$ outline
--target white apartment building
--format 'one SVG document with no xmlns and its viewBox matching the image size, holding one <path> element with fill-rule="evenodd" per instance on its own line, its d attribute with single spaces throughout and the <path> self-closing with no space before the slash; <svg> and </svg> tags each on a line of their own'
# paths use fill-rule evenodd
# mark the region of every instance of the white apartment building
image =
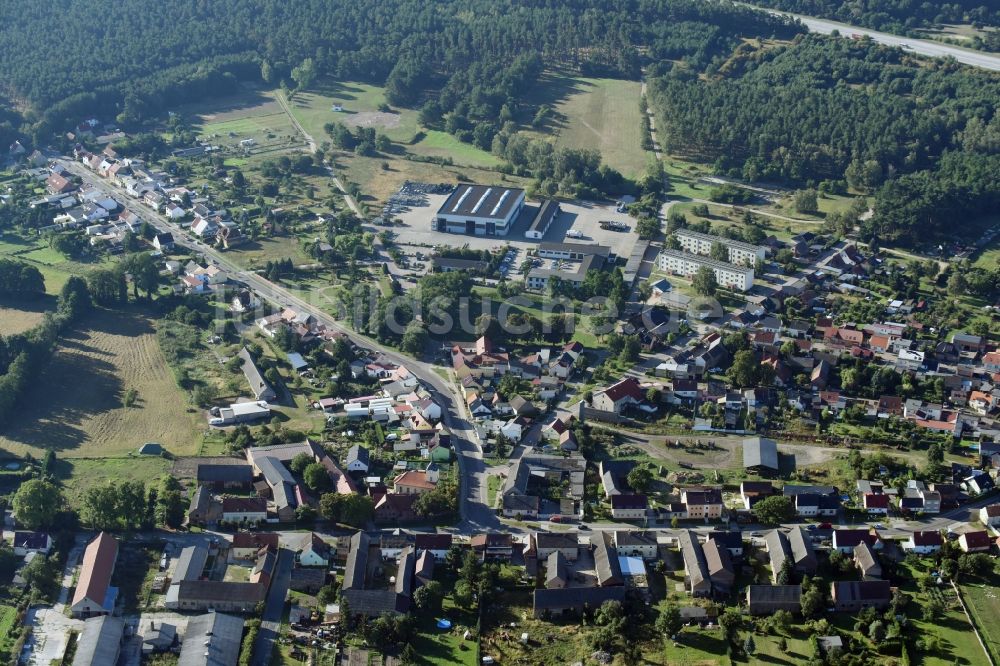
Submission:
<svg viewBox="0 0 1000 666">
<path fill-rule="evenodd" d="M 706 266 L 712 269 L 719 285 L 732 290 L 746 291 L 753 287 L 754 272 L 752 267 L 739 266 L 715 260 L 705 256 L 696 255 L 670 249 L 662 249 L 658 258 L 658 265 L 660 270 L 668 273 L 690 277 L 702 266 Z"/>
<path fill-rule="evenodd" d="M 728 253 L 728 262 L 735 265 L 756 267 L 765 260 L 765 247 L 685 229 L 679 229 L 673 232 L 674 237 L 678 240 L 683 250 L 692 254 L 709 255 L 711 251 L 713 244 L 718 243 L 725 247 Z"/>
</svg>

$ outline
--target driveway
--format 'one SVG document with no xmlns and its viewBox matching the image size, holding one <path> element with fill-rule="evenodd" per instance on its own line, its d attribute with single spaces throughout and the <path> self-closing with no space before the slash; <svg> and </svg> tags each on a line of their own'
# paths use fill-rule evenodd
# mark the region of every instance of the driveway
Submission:
<svg viewBox="0 0 1000 666">
<path fill-rule="evenodd" d="M 285 548 L 280 548 L 274 576 L 269 589 L 260 629 L 255 642 L 252 666 L 267 666 L 270 662 L 274 641 L 278 638 L 284 607 L 285 600 L 289 587 L 293 561 L 293 552 Z"/>
<path fill-rule="evenodd" d="M 26 624 L 32 627 L 32 635 L 28 643 L 32 649 L 27 663 L 42 666 L 48 666 L 52 663 L 61 661 L 68 644 L 70 631 L 82 631 L 83 620 L 69 618 L 64 614 L 70 591 L 73 585 L 73 573 L 82 556 L 83 546 L 78 544 L 68 554 L 58 601 L 50 607 L 32 607 L 26 615 Z"/>
</svg>

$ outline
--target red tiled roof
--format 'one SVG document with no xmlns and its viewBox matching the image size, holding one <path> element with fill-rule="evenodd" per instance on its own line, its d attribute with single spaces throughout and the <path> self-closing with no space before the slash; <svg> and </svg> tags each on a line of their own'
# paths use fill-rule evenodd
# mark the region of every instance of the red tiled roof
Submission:
<svg viewBox="0 0 1000 666">
<path fill-rule="evenodd" d="M 878 508 L 887 509 L 889 505 L 889 496 L 882 494 L 866 494 L 864 497 L 864 505 L 866 509 Z"/>
<path fill-rule="evenodd" d="M 86 599 L 103 605 L 111 580 L 118 552 L 118 542 L 113 536 L 105 532 L 101 532 L 86 548 L 80 570 L 80 576 L 72 602 L 73 606 Z"/>
<path fill-rule="evenodd" d="M 642 401 L 643 395 L 638 380 L 633 377 L 628 377 L 608 387 L 604 392 L 609 399 L 614 402 L 626 397 L 631 397 L 637 401 Z"/>
</svg>

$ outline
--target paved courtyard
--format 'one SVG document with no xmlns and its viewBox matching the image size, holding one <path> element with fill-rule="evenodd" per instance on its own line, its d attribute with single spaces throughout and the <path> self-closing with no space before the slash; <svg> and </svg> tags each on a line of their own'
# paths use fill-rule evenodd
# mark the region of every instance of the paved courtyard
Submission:
<svg viewBox="0 0 1000 666">
<path fill-rule="evenodd" d="M 525 234 L 539 207 L 539 202 L 528 201 L 507 236 L 485 237 L 439 232 L 432 229 L 432 218 L 446 199 L 448 195 L 427 195 L 428 205 L 410 209 L 397 215 L 404 225 L 391 228 L 397 235 L 397 244 L 404 246 L 431 247 L 436 245 L 465 246 L 475 249 L 497 249 L 507 243 L 523 252 L 536 247 L 539 242 L 563 242 L 606 245 L 618 256 L 627 260 L 638 239 L 635 229 L 635 220 L 625 213 L 618 213 L 614 204 L 601 204 L 582 201 L 560 202 L 562 212 L 553 222 L 542 241 L 525 238 Z M 601 220 L 624 222 L 630 231 L 618 232 L 600 228 Z M 580 237 L 569 237 L 565 234 L 571 229 L 580 233 Z"/>
</svg>

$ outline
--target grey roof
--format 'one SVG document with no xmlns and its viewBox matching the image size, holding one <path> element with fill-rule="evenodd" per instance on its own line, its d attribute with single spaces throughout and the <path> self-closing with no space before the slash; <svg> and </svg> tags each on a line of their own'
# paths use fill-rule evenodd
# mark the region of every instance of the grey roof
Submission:
<svg viewBox="0 0 1000 666">
<path fill-rule="evenodd" d="M 615 530 L 615 542 L 618 547 L 627 546 L 640 546 L 657 545 L 657 539 L 655 531 L 637 530 Z"/>
<path fill-rule="evenodd" d="M 202 603 L 209 607 L 217 603 L 243 603 L 248 611 L 264 598 L 264 587 L 258 583 L 222 581 L 191 580 L 179 582 L 171 585 L 167 595 L 167 603 L 196 602 Z"/>
<path fill-rule="evenodd" d="M 290 483 L 294 485 L 295 479 L 280 460 L 269 456 L 263 456 L 255 459 L 256 464 L 264 478 L 272 485 L 276 485 L 283 482 Z"/>
<path fill-rule="evenodd" d="M 84 623 L 84 627 L 78 639 L 76 653 L 72 662 L 73 666 L 103 666 L 116 663 L 120 650 L 125 622 L 123 618 L 108 616 L 100 616 L 88 619 Z"/>
<path fill-rule="evenodd" d="M 748 590 L 748 605 L 753 612 L 755 606 L 762 604 L 767 605 L 780 605 L 786 608 L 792 607 L 797 610 L 800 605 L 801 585 L 749 585 Z"/>
<path fill-rule="evenodd" d="M 359 444 L 354 444 L 348 451 L 346 459 L 346 463 L 348 466 L 355 461 L 360 462 L 367 467 L 370 463 L 370 454 L 367 448 Z"/>
<path fill-rule="evenodd" d="M 415 572 L 415 563 L 416 559 L 415 552 L 412 546 L 406 546 L 400 555 L 397 567 L 395 585 L 395 593 L 409 598 L 413 590 L 413 580 Z"/>
<path fill-rule="evenodd" d="M 392 590 L 379 590 L 345 589 L 342 594 L 347 602 L 349 612 L 354 615 L 362 615 L 370 617 L 375 617 L 387 613 L 393 614 L 405 613 L 409 606 L 409 599 L 398 594 Z"/>
<path fill-rule="evenodd" d="M 600 256 L 606 259 L 611 255 L 611 247 L 602 245 L 586 243 L 552 242 L 543 242 L 538 245 L 538 251 L 559 252 L 567 252 L 588 255 Z"/>
<path fill-rule="evenodd" d="M 596 609 L 608 601 L 621 601 L 625 597 L 626 587 L 620 586 L 618 587 L 576 587 L 557 589 L 535 589 L 534 594 L 533 605 L 536 613 L 542 610 L 553 610 L 574 609 L 581 610 L 585 608 Z"/>
<path fill-rule="evenodd" d="M 833 486 L 821 485 L 797 485 L 785 484 L 782 488 L 782 494 L 786 496 L 795 496 L 801 494 L 837 495 L 837 488 Z"/>
<path fill-rule="evenodd" d="M 881 566 L 867 542 L 861 542 L 854 547 L 853 553 L 855 561 L 865 576 L 881 576 Z"/>
<path fill-rule="evenodd" d="M 775 529 L 767 533 L 764 538 L 767 550 L 770 560 L 770 564 L 772 571 L 772 578 L 776 580 L 778 574 L 784 565 L 785 560 L 791 558 L 791 548 L 787 536 L 779 530 Z"/>
<path fill-rule="evenodd" d="M 176 582 L 199 579 L 204 571 L 208 556 L 208 549 L 203 546 L 189 546 L 182 550 L 177 560 L 172 581 Z"/>
<path fill-rule="evenodd" d="M 811 539 L 801 527 L 794 527 L 788 532 L 787 539 L 796 568 L 802 571 L 810 572 L 816 569 L 817 563 Z"/>
<path fill-rule="evenodd" d="M 578 536 L 576 532 L 536 532 L 535 537 L 537 548 L 578 549 Z"/>
<path fill-rule="evenodd" d="M 464 184 L 458 186 L 439 209 L 438 215 L 457 215 L 473 217 L 484 219 L 505 219 L 517 201 L 525 193 L 521 189 L 498 186 L 488 186 Z"/>
<path fill-rule="evenodd" d="M 437 256 L 432 259 L 433 266 L 440 268 L 449 268 L 453 270 L 465 270 L 471 272 L 485 272 L 489 266 L 489 263 L 483 260 L 454 258 Z"/>
<path fill-rule="evenodd" d="M 294 492 L 295 484 L 294 478 L 280 460 L 269 456 L 264 456 L 255 459 L 255 463 L 271 488 L 274 502 L 279 510 L 288 507 L 295 507 L 297 503 Z"/>
<path fill-rule="evenodd" d="M 177 666 L 235 666 L 238 662 L 244 622 L 242 618 L 220 613 L 209 613 L 189 619 Z"/>
<path fill-rule="evenodd" d="M 529 227 L 529 231 L 544 232 L 548 227 L 552 220 L 558 213 L 560 209 L 559 203 L 551 199 L 545 199 L 542 203 L 538 210 Z"/>
<path fill-rule="evenodd" d="M 778 459 L 777 445 L 774 440 L 766 438 L 755 437 L 743 440 L 743 462 L 744 468 L 759 467 L 764 467 L 775 471 L 779 470 Z"/>
<path fill-rule="evenodd" d="M 710 583 L 710 574 L 704 551 L 696 536 L 689 530 L 681 530 L 678 538 L 687 574 L 689 578 L 691 587 L 694 588 L 706 582 Z"/>
<path fill-rule="evenodd" d="M 567 579 L 567 562 L 561 551 L 555 550 L 548 556 L 546 564 L 546 586 L 548 587 L 549 583 L 559 581 L 565 582 Z"/>
<path fill-rule="evenodd" d="M 717 541 L 710 539 L 703 545 L 703 550 L 708 569 L 709 575 L 713 585 L 730 586 L 735 578 L 735 572 L 728 549 L 718 543 Z"/>
<path fill-rule="evenodd" d="M 309 367 L 309 363 L 302 357 L 302 355 L 296 352 L 288 352 L 287 357 L 289 362 L 292 366 L 294 370 L 298 371 Z"/>
<path fill-rule="evenodd" d="M 370 539 L 366 533 L 358 532 L 350 539 L 350 549 L 346 564 L 342 586 L 344 590 L 363 589 L 365 585 Z"/>
<path fill-rule="evenodd" d="M 610 586 L 623 585 L 624 581 L 617 555 L 614 549 L 608 542 L 608 535 L 600 531 L 593 540 L 594 546 L 594 558 L 599 586 Z"/>
<path fill-rule="evenodd" d="M 247 380 L 255 396 L 259 396 L 268 393 L 273 393 L 273 390 L 263 376 L 247 348 L 243 347 L 238 354 L 238 357 L 243 360 L 242 369 Z"/>
<path fill-rule="evenodd" d="M 252 467 L 243 461 L 223 464 L 210 464 L 200 463 L 197 468 L 196 477 L 199 483 L 231 482 L 236 483 L 251 483 L 253 475 Z"/>
</svg>

